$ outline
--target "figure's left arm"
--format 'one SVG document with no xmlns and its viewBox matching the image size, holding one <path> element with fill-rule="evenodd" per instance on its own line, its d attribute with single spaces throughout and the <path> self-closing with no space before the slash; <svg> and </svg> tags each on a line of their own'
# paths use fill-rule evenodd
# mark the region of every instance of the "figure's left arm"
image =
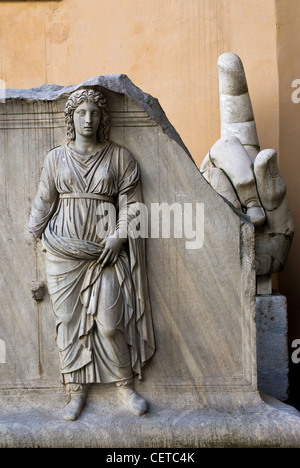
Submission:
<svg viewBox="0 0 300 468">
<path fill-rule="evenodd" d="M 104 249 L 99 259 L 103 267 L 107 262 L 114 264 L 117 260 L 118 256 L 123 244 L 125 243 L 128 237 L 128 231 L 130 223 L 136 216 L 139 202 L 141 201 L 141 197 L 140 174 L 138 164 L 128 150 L 124 148 L 119 148 L 119 156 L 117 164 L 118 184 L 118 194 L 116 206 L 118 214 L 117 222 L 115 232 L 110 236 L 106 240 Z"/>
</svg>

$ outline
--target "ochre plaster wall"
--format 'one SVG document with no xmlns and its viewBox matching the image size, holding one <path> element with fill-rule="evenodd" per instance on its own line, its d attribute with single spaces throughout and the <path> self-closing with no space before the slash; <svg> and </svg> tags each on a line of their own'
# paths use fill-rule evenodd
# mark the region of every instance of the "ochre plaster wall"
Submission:
<svg viewBox="0 0 300 468">
<path fill-rule="evenodd" d="M 80 82 L 93 75 L 118 73 L 126 73 L 135 84 L 159 99 L 170 120 L 178 131 L 198 164 L 219 135 L 217 58 L 224 52 L 232 51 L 241 56 L 247 73 L 262 146 L 278 146 L 278 99 L 274 5 L 273 0 L 265 0 L 263 9 L 259 0 L 157 0 L 61 0 L 44 2 L 29 1 L 23 2 L 0 2 L 1 53 L 0 76 L 6 83 L 7 87 L 24 88 L 40 85 L 44 83 L 71 84 Z"/>
<path fill-rule="evenodd" d="M 280 99 L 279 114 L 279 131 L 280 168 L 288 186 L 288 197 L 290 209 L 295 223 L 295 234 L 288 260 L 284 271 L 278 276 L 280 291 L 288 297 L 289 328 L 290 342 L 300 338 L 300 289 L 299 285 L 300 271 L 300 157 L 300 102 L 293 102 L 292 95 L 299 100 L 300 96 L 300 86 L 292 87 L 293 80 L 300 80 L 300 2 L 296 0 L 276 0 L 277 41 L 279 82 L 279 95 Z"/>
</svg>

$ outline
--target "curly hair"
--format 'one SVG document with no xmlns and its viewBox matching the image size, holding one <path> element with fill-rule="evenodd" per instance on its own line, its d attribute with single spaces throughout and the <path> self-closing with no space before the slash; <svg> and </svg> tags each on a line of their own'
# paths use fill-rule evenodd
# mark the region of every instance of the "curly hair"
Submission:
<svg viewBox="0 0 300 468">
<path fill-rule="evenodd" d="M 67 125 L 67 134 L 69 141 L 74 141 L 76 137 L 74 122 L 73 118 L 75 109 L 84 102 L 91 102 L 95 103 L 99 107 L 101 114 L 101 118 L 99 127 L 97 133 L 97 137 L 98 141 L 103 142 L 109 139 L 110 127 L 110 120 L 105 97 L 102 94 L 102 93 L 93 89 L 81 89 L 72 93 L 69 98 L 66 104 L 64 112 L 65 116 L 65 120 Z"/>
</svg>

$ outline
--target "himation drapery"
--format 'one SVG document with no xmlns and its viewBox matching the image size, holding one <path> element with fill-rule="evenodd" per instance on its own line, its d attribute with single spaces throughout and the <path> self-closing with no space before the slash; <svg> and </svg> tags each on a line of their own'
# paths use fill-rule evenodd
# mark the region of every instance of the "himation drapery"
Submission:
<svg viewBox="0 0 300 468">
<path fill-rule="evenodd" d="M 107 383 L 125 380 L 137 373 L 141 378 L 141 369 L 154 353 L 155 348 L 146 269 L 144 239 L 129 236 L 115 264 L 102 267 L 99 261 L 106 237 L 101 237 L 102 227 L 99 233 L 99 214 L 103 212 L 103 203 L 114 203 L 117 215 L 116 219 L 109 219 L 110 209 L 106 210 L 107 233 L 117 231 L 124 235 L 142 200 L 139 170 L 137 163 L 127 150 L 109 141 L 104 148 L 92 155 L 83 155 L 70 148 L 68 144 L 56 148 L 49 152 L 45 159 L 38 191 L 31 212 L 29 228 L 35 237 L 42 238 L 47 260 L 47 280 L 56 320 L 56 338 L 60 356 L 61 370 L 65 383 Z"/>
</svg>

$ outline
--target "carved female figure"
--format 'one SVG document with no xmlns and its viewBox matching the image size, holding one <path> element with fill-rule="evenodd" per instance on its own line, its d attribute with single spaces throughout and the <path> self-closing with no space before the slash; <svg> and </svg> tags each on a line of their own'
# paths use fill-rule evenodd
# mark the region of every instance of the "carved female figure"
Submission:
<svg viewBox="0 0 300 468">
<path fill-rule="evenodd" d="M 145 261 L 144 239 L 128 237 L 128 226 L 135 216 L 138 205 L 142 200 L 139 168 L 137 163 L 126 149 L 115 144 L 109 139 L 109 117 L 104 96 L 93 89 L 81 89 L 70 95 L 65 108 L 65 113 L 69 142 L 50 151 L 45 159 L 38 191 L 31 212 L 29 229 L 35 237 L 41 238 L 46 252 L 46 267 L 48 286 L 56 319 L 56 339 L 60 357 L 62 379 L 71 398 L 64 409 L 63 416 L 66 420 L 76 420 L 79 416 L 87 398 L 87 384 L 98 383 L 114 383 L 121 399 L 134 414 L 141 415 L 148 411 L 147 402 L 135 392 L 133 385 L 133 375 L 141 375 L 141 369 L 153 354 L 155 349 Z M 103 210 L 107 204 L 113 206 L 117 212 L 116 223 L 109 219 L 106 231 L 96 226 L 100 213 L 110 214 L 111 210 Z"/>
</svg>

